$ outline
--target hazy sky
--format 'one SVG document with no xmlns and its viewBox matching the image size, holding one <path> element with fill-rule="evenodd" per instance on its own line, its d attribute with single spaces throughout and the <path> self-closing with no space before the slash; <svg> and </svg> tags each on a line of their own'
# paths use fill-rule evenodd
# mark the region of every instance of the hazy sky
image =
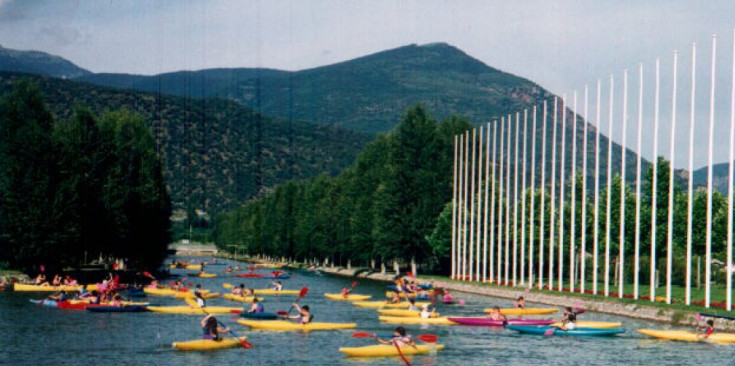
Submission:
<svg viewBox="0 0 735 366">
<path fill-rule="evenodd" d="M 414 43 L 447 42 L 491 66 L 529 79 L 558 94 L 568 93 L 628 68 L 634 71 L 641 61 L 651 68 L 655 57 L 662 57 L 663 73 L 673 50 L 678 49 L 685 53 L 696 40 L 707 53 L 710 36 L 715 32 L 730 39 L 735 21 L 735 0 L 703 1 L 588 0 L 570 1 L 470 1 L 438 0 L 434 1 L 358 0 L 329 1 L 227 0 L 194 1 L 180 0 L 158 1 L 68 0 L 0 0 L 0 45 L 8 48 L 43 51 L 62 56 L 91 71 L 151 74 L 185 69 L 192 70 L 217 67 L 265 67 L 289 70 L 299 70 L 346 60 L 387 49 Z M 720 52 L 731 53 L 731 46 L 723 41 Z M 705 56 L 700 55 L 702 70 L 706 70 Z"/>
</svg>

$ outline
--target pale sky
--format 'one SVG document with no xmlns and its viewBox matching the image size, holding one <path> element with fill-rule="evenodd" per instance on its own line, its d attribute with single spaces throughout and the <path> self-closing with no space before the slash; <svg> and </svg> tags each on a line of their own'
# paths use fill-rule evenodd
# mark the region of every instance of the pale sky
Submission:
<svg viewBox="0 0 735 366">
<path fill-rule="evenodd" d="M 90 71 L 146 74 L 220 67 L 264 67 L 288 70 L 300 70 L 347 60 L 368 54 L 413 43 L 446 42 L 493 67 L 531 80 L 556 94 L 571 93 L 615 73 L 617 83 L 626 67 L 637 80 L 637 64 L 644 62 L 647 84 L 652 78 L 652 64 L 657 57 L 662 57 L 662 75 L 669 71 L 672 51 L 681 50 L 680 68 L 686 68 L 692 41 L 699 44 L 698 86 L 703 87 L 708 80 L 707 62 L 712 33 L 721 35 L 720 53 L 732 53 L 732 30 L 735 25 L 735 0 L 702 1 L 586 0 L 465 1 L 447 0 L 406 1 L 386 0 L 347 0 L 337 1 L 221 0 L 199 1 L 177 0 L 144 0 L 124 1 L 102 0 L 0 0 L 0 45 L 13 49 L 38 50 L 61 56 Z M 724 84 L 730 79 L 729 68 L 722 62 L 722 92 L 718 91 L 718 98 L 730 99 Z M 706 110 L 705 93 L 697 105 L 698 115 Z M 635 141 L 635 128 L 628 127 L 628 145 Z M 688 132 L 686 118 L 679 123 L 683 135 Z M 644 156 L 650 155 L 650 144 L 641 148 Z M 659 152 L 668 150 L 668 144 L 661 142 Z M 698 167 L 707 161 L 695 156 Z M 679 104 L 688 104 L 683 93 Z M 725 152 L 718 150 L 719 162 Z M 664 81 L 661 88 L 671 88 Z M 718 140 L 727 133 L 717 133 Z M 663 123 L 663 134 L 669 124 Z"/>
</svg>

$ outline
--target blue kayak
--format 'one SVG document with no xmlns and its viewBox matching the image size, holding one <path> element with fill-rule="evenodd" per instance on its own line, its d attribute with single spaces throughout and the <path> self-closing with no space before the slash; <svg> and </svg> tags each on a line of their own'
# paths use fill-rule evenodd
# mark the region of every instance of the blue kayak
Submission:
<svg viewBox="0 0 735 366">
<path fill-rule="evenodd" d="M 432 284 L 419 284 L 418 287 L 424 290 L 428 290 L 432 288 Z M 387 285 L 387 289 L 390 291 L 396 291 L 396 286 L 394 285 Z"/>
<path fill-rule="evenodd" d="M 261 313 L 255 312 L 251 313 L 247 312 L 243 312 L 239 315 L 244 318 L 254 319 L 271 320 L 278 319 L 278 315 L 274 313 L 264 312 L 259 312 Z"/>
<path fill-rule="evenodd" d="M 58 307 L 58 302 L 54 300 L 44 299 L 42 300 L 30 300 L 30 302 L 35 304 L 39 306 L 52 307 Z"/>
<path fill-rule="evenodd" d="M 142 305 L 128 305 L 126 306 L 94 306 L 86 307 L 86 310 L 94 312 L 139 312 L 148 311 L 147 307 Z"/>
<path fill-rule="evenodd" d="M 556 336 L 610 336 L 621 333 L 625 331 L 623 328 L 599 329 L 600 328 L 577 328 L 570 330 L 562 330 L 556 327 L 548 326 L 536 326 L 514 325 L 506 325 L 506 328 L 517 331 L 521 333 L 541 335 L 545 335 L 548 330 L 552 329 L 551 335 Z"/>
</svg>

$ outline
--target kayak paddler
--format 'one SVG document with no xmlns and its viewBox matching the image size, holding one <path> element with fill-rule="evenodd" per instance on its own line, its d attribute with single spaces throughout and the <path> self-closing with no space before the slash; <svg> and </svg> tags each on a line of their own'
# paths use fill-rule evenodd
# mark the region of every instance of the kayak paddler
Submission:
<svg viewBox="0 0 735 366">
<path fill-rule="evenodd" d="M 294 315 L 287 316 L 288 319 L 299 319 L 298 324 L 309 324 L 313 318 L 313 316 L 310 312 L 310 309 L 308 305 L 301 306 L 295 302 L 291 305 L 297 310 L 298 314 Z"/>
<path fill-rule="evenodd" d="M 258 301 L 257 297 L 254 297 L 250 309 L 246 312 L 251 313 L 260 313 L 264 312 L 264 308 L 262 304 Z"/>
<path fill-rule="evenodd" d="M 702 339 L 706 339 L 710 337 L 715 332 L 714 325 L 714 321 L 711 319 L 706 321 L 706 326 L 700 327 L 698 327 L 698 332 L 701 332 L 702 338 Z"/>
<path fill-rule="evenodd" d="M 514 308 L 518 308 L 522 309 L 525 308 L 525 298 L 522 296 L 521 296 L 517 298 L 517 299 L 514 303 Z"/>
<path fill-rule="evenodd" d="M 498 306 L 494 306 L 491 312 L 488 317 L 493 320 L 498 321 L 504 321 L 508 319 L 503 315 Z"/>
<path fill-rule="evenodd" d="M 219 334 L 229 333 L 229 328 L 220 328 L 216 319 L 212 314 L 208 314 L 208 315 L 201 319 L 201 324 L 203 332 L 202 339 L 208 339 L 217 341 L 220 340 Z"/>
<path fill-rule="evenodd" d="M 400 326 L 395 329 L 393 334 L 393 338 L 389 340 L 384 340 L 380 338 L 376 335 L 375 339 L 382 344 L 391 344 L 399 347 L 403 347 L 409 345 L 414 346 L 415 342 L 410 335 L 407 335 L 404 327 Z"/>
<path fill-rule="evenodd" d="M 573 309 L 572 307 L 566 307 L 564 313 L 564 315 L 561 321 L 561 324 L 560 329 L 565 330 L 571 330 L 575 328 L 576 324 L 576 313 Z"/>
</svg>

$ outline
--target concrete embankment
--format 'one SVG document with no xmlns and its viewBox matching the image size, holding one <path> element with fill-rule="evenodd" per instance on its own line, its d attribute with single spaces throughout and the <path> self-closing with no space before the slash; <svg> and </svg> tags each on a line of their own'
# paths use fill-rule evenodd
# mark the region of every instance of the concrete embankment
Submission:
<svg viewBox="0 0 735 366">
<path fill-rule="evenodd" d="M 455 291 L 501 298 L 514 299 L 522 295 L 528 300 L 526 301 L 556 306 L 570 306 L 576 302 L 582 302 L 586 310 L 615 315 L 689 326 L 697 325 L 696 312 L 679 309 L 666 309 L 661 307 L 649 306 L 639 303 L 632 304 L 620 302 L 614 299 L 597 299 L 583 298 L 533 289 L 525 294 L 525 289 L 520 287 L 505 287 L 485 284 L 481 285 L 465 282 L 432 279 L 436 287 L 446 288 Z M 390 282 L 394 280 L 396 274 L 391 272 L 386 273 L 374 272 L 364 268 L 318 267 L 317 269 L 329 274 L 342 276 L 362 278 Z M 714 320 L 716 329 L 721 330 L 735 331 L 735 321 L 718 318 Z M 703 326 L 703 321 L 698 323 Z"/>
</svg>

